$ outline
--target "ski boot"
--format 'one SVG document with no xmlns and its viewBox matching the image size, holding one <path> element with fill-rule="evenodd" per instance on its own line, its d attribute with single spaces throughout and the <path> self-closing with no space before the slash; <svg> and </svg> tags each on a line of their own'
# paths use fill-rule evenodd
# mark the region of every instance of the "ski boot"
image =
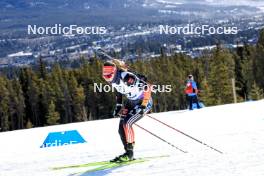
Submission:
<svg viewBox="0 0 264 176">
<path fill-rule="evenodd" d="M 109 161 L 112 162 L 128 162 L 134 160 L 133 153 L 133 143 L 128 143 L 126 146 L 126 152 L 123 154 Z"/>
</svg>

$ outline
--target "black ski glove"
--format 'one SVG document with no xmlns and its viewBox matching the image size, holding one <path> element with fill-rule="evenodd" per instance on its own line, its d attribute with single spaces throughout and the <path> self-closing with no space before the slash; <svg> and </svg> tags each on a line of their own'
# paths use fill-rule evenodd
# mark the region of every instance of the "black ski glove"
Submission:
<svg viewBox="0 0 264 176">
<path fill-rule="evenodd" d="M 119 117 L 119 113 L 122 107 L 122 104 L 116 104 L 113 114 L 114 119 L 115 117 Z"/>
</svg>

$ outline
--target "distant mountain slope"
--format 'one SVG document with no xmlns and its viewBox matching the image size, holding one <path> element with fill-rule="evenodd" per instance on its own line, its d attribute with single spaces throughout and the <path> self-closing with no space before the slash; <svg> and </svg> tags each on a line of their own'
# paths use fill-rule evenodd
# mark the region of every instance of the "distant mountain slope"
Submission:
<svg viewBox="0 0 264 176">
<path fill-rule="evenodd" d="M 218 5 L 231 6 L 235 5 L 240 6 L 244 5 L 247 6 L 259 6 L 264 5 L 264 2 L 260 0 L 18 0 L 20 1 L 14 0 L 0 0 L 0 9 L 40 9 L 47 8 L 56 9 L 56 8 L 60 9 L 64 8 L 79 9 L 102 8 L 108 8 L 113 9 L 133 7 L 149 7 L 156 8 L 173 7 L 173 5 L 188 5 L 193 4 L 214 5 Z"/>
<path fill-rule="evenodd" d="M 198 19 L 209 18 L 215 19 L 216 18 L 231 18 L 245 16 L 251 17 L 255 15 L 263 12 L 264 6 L 264 2 L 255 0 L 254 1 L 244 0 L 237 1 L 233 0 L 228 1 L 226 0 L 179 0 L 0 0 L 0 13 L 4 15 L 0 15 L 0 29 L 13 29 L 24 28 L 29 24 L 40 24 L 44 25 L 57 23 L 66 24 L 99 24 L 103 25 L 108 24 L 138 23 L 145 22 L 157 22 L 173 20 L 186 19 L 190 14 L 194 15 L 193 17 Z"/>
<path fill-rule="evenodd" d="M 151 7 L 151 4 L 156 4 L 154 3 L 161 5 L 166 5 L 171 4 L 169 5 L 186 4 L 195 4 L 212 5 L 216 5 L 233 6 L 233 5 L 240 6 L 244 5 L 247 6 L 257 6 L 264 5 L 264 1 L 260 0 L 145 0 L 145 3 L 150 5 Z"/>
<path fill-rule="evenodd" d="M 21 1 L 13 0 L 1 0 L 0 4 L 0 8 L 3 9 L 24 9 L 45 8 L 74 8 L 79 9 L 100 8 L 122 8 L 129 7 L 134 5 L 135 6 L 140 4 L 143 2 L 140 0 L 133 0 L 135 1 L 129 0 L 19 0 Z"/>
</svg>

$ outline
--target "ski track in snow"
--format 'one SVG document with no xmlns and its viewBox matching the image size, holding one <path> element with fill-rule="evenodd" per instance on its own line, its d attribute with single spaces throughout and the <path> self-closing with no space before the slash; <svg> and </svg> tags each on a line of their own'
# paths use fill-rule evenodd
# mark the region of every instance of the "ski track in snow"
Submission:
<svg viewBox="0 0 264 176">
<path fill-rule="evenodd" d="M 170 156 L 157 159 L 151 159 L 147 162 L 134 164 L 92 173 L 85 173 L 89 168 L 73 168 L 57 170 L 51 170 L 55 167 L 82 164 L 97 161 L 109 160 L 123 152 L 123 148 L 117 132 L 119 119 L 115 119 L 77 123 L 9 132 L 4 133 L 0 133 L 1 146 L 0 149 L 0 176 L 70 176 L 76 173 L 81 173 L 74 175 L 85 176 L 172 176 L 178 175 L 183 176 L 264 176 L 264 100 L 259 101 L 203 108 L 199 110 L 189 111 L 179 111 L 151 114 L 154 117 L 194 137 L 203 142 L 224 152 L 224 154 L 220 154 L 209 148 L 145 116 L 138 124 L 160 136 L 182 149 L 188 151 L 187 155 L 183 153 L 136 127 L 134 127 L 136 135 L 135 157 L 141 157 L 167 155 Z M 58 147 L 44 148 L 39 148 L 49 132 L 56 131 L 72 130 L 76 128 L 88 143 Z"/>
</svg>

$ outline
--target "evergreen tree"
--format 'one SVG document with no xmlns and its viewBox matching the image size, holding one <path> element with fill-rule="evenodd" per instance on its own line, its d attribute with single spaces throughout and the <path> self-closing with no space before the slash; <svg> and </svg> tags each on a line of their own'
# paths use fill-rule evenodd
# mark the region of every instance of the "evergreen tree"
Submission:
<svg viewBox="0 0 264 176">
<path fill-rule="evenodd" d="M 264 73 L 264 42 L 264 30 L 263 28 L 260 32 L 260 34 L 258 42 L 256 48 L 256 54 L 254 62 L 254 70 L 256 82 L 262 89 L 264 86 L 264 81 L 263 77 Z"/>
<path fill-rule="evenodd" d="M 29 75 L 29 79 L 28 90 L 26 93 L 26 94 L 28 98 L 28 106 L 30 114 L 31 119 L 30 120 L 34 126 L 39 127 L 37 126 L 42 126 L 40 116 L 42 113 L 41 111 L 40 113 L 39 101 L 40 103 L 39 94 L 40 96 L 40 91 L 39 87 L 40 83 L 35 73 L 31 71 L 30 69 L 28 73 Z"/>
<path fill-rule="evenodd" d="M 201 83 L 201 92 L 199 93 L 199 97 L 200 101 L 203 101 L 206 106 L 210 106 L 214 105 L 215 101 L 214 100 L 214 94 L 211 86 L 208 85 L 208 82 L 206 78 L 204 78 L 204 79 Z"/>
<path fill-rule="evenodd" d="M 250 94 L 250 98 L 253 100 L 259 100 L 264 98 L 264 94 L 263 90 L 259 88 L 255 82 L 254 83 L 252 86 L 252 88 Z"/>
<path fill-rule="evenodd" d="M 208 85 L 213 92 L 213 104 L 215 105 L 220 104 L 231 103 L 233 102 L 232 85 L 231 78 L 234 78 L 234 61 L 232 55 L 226 51 L 221 49 L 217 49 L 214 54 L 211 66 L 210 71 L 208 82 Z"/>
<path fill-rule="evenodd" d="M 14 100 L 13 102 L 15 111 L 14 116 L 16 120 L 16 124 L 14 128 L 15 129 L 22 129 L 24 128 L 25 108 L 25 97 L 24 99 L 22 88 L 20 84 L 19 80 L 14 80 L 12 81 L 12 85 L 14 92 Z"/>
<path fill-rule="evenodd" d="M 8 105 L 9 109 L 10 125 L 10 129 L 13 130 L 18 129 L 22 129 L 24 126 L 24 121 L 23 123 L 24 117 L 24 109 L 25 107 L 23 93 L 21 89 L 21 87 L 18 81 L 16 80 L 11 80 L 13 81 L 8 81 L 7 86 L 7 87 L 9 91 L 9 101 Z"/>
<path fill-rule="evenodd" d="M 68 76 L 67 72 L 62 70 L 60 66 L 57 64 L 56 64 L 53 69 L 51 75 L 50 81 L 53 82 L 53 85 L 52 85 L 55 96 L 56 103 L 55 101 L 55 103 L 59 113 L 60 113 L 61 117 L 61 119 L 60 123 L 69 123 L 73 122 L 72 106 L 71 104 L 72 102 L 68 86 L 66 80 L 68 80 Z"/>
<path fill-rule="evenodd" d="M 245 45 L 244 47 L 238 47 L 237 51 L 237 55 L 233 56 L 235 57 L 235 72 L 236 82 L 237 92 L 240 97 L 244 100 L 248 100 L 249 98 L 249 96 L 250 90 L 254 80 L 253 73 L 253 66 L 252 57 L 249 46 Z"/>
<path fill-rule="evenodd" d="M 59 122 L 60 116 L 58 112 L 56 111 L 54 102 L 52 101 L 51 101 L 48 108 L 48 112 L 46 116 L 48 126 L 49 125 L 55 125 L 59 124 Z"/>
<path fill-rule="evenodd" d="M 39 56 L 39 77 L 43 79 L 46 79 L 46 73 L 47 75 L 46 67 L 43 61 L 41 56 Z"/>
<path fill-rule="evenodd" d="M 54 98 L 54 94 L 50 84 L 45 80 L 43 80 L 42 78 L 38 80 L 38 91 L 39 89 L 38 98 L 38 104 L 39 110 L 41 113 L 39 115 L 40 122 L 41 126 L 45 125 L 47 123 L 46 118 L 47 112 L 48 114 L 49 102 L 52 101 Z"/>
<path fill-rule="evenodd" d="M 74 121 L 82 121 L 87 120 L 87 116 L 84 104 L 85 103 L 85 99 L 84 90 L 82 86 L 78 86 L 78 83 L 76 79 L 73 74 L 74 73 L 70 73 L 68 83 L 69 91 L 71 96 L 72 102 L 72 109 L 74 117 L 73 116 Z"/>
<path fill-rule="evenodd" d="M 5 78 L 1 77 L 0 78 L 0 129 L 1 127 L 0 131 L 8 131 L 10 129 L 9 124 L 9 92 L 7 88 L 7 80 Z"/>
</svg>

